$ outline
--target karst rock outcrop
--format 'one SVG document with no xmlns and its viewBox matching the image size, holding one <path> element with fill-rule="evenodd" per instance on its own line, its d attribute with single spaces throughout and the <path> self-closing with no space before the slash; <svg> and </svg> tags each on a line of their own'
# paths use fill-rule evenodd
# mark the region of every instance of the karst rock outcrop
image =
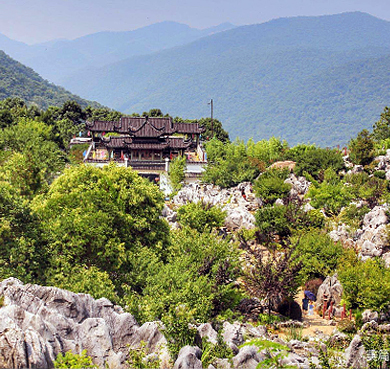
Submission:
<svg viewBox="0 0 390 369">
<path fill-rule="evenodd" d="M 147 342 L 150 351 L 156 351 L 166 343 L 165 337 L 161 333 L 157 322 L 149 322 L 139 326 L 132 315 L 124 312 L 122 308 L 114 305 L 108 300 L 104 298 L 96 300 L 89 295 L 73 293 L 62 289 L 29 284 L 25 284 L 14 278 L 8 278 L 0 283 L 0 296 L 4 296 L 4 305 L 0 310 L 0 367 L 7 368 L 53 368 L 53 363 L 59 353 L 64 353 L 70 350 L 74 353 L 80 353 L 84 349 L 92 358 L 94 363 L 100 367 L 118 368 L 126 367 L 126 355 L 131 347 L 135 348 L 139 347 L 141 341 Z"/>
<path fill-rule="evenodd" d="M 220 187 L 209 184 L 205 185 L 197 183 L 186 185 L 174 196 L 172 201 L 174 205 L 181 206 L 193 202 L 195 203 L 200 202 L 214 206 L 220 206 L 227 214 L 225 220 L 225 225 L 229 230 L 246 229 L 254 228 L 255 220 L 252 212 L 258 209 L 261 202 L 253 193 L 252 184 L 248 182 L 244 182 L 235 187 L 227 189 L 221 189 Z"/>
<path fill-rule="evenodd" d="M 338 228 L 329 233 L 330 237 L 335 241 L 340 241 L 351 247 L 355 247 L 359 252 L 359 254 L 363 260 L 375 257 L 382 257 L 389 268 L 390 264 L 390 250 L 387 235 L 387 229 L 389 220 L 387 214 L 389 209 L 387 204 L 376 206 L 364 216 L 362 228 L 351 234 L 347 226 L 343 225 L 339 225 Z"/>
</svg>

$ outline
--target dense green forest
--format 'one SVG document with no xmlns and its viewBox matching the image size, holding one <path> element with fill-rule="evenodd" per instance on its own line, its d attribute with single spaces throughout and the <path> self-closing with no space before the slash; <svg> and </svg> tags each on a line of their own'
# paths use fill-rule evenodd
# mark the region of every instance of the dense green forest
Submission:
<svg viewBox="0 0 390 369">
<path fill-rule="evenodd" d="M 100 106 L 98 103 L 87 101 L 69 92 L 62 88 L 48 82 L 31 69 L 14 60 L 0 50 L 0 99 L 4 99 L 12 97 L 18 97 L 22 99 L 29 105 L 34 105 L 40 108 L 47 108 L 52 105 L 57 106 L 64 104 L 66 101 L 71 100 L 75 101 L 83 107 L 90 105 L 95 107 Z"/>
<path fill-rule="evenodd" d="M 382 312 L 388 309 L 390 298 L 390 271 L 380 257 L 362 261 L 355 248 L 331 239 L 328 233 L 342 222 L 352 230 L 360 228 L 365 215 L 377 206 L 390 202 L 390 185 L 384 170 L 379 170 L 374 158 L 390 147 L 390 112 L 387 107 L 371 131 L 363 130 L 349 142 L 349 160 L 344 160 L 342 151 L 325 149 L 309 144 L 291 146 L 277 138 L 255 142 L 230 141 L 223 135 L 221 140 L 216 136 L 204 143 L 210 162 L 201 181 L 229 188 L 244 181 L 252 181 L 255 194 L 263 202 L 255 213 L 255 228 L 225 234 L 217 231 L 223 226 L 225 211 L 219 207 L 191 203 L 177 209 L 180 227 L 172 230 L 161 214 L 166 203 L 159 188 L 130 169 L 111 164 L 103 168 L 84 165 L 67 144 L 72 135 L 83 130 L 85 119 L 117 119 L 121 113 L 104 108 L 83 108 L 75 102 L 66 102 L 61 106 L 40 110 L 14 98 L 0 101 L 0 279 L 15 277 L 27 282 L 56 286 L 78 292 L 89 293 L 95 298 L 106 297 L 130 311 L 141 322 L 160 320 L 165 324 L 165 332 L 172 357 L 176 358 L 180 347 L 194 344 L 195 336 L 188 323 L 212 321 L 216 324 L 228 320 L 246 320 L 238 304 L 245 298 L 257 297 L 268 308 L 257 319 L 265 319 L 266 314 L 278 310 L 282 301 L 292 301 L 301 285 L 316 285 L 337 271 L 344 288 L 343 302 L 356 313 L 367 308 Z M 295 176 L 303 176 L 312 183 L 305 198 L 290 197 L 291 184 L 284 181 L 291 173 L 286 169 L 270 168 L 271 164 L 284 160 L 295 161 Z M 161 114 L 156 109 L 148 113 Z"/>
</svg>

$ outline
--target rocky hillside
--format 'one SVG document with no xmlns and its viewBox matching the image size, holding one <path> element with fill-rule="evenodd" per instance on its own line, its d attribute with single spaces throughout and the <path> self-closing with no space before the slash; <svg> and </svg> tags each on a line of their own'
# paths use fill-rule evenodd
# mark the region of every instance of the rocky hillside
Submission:
<svg viewBox="0 0 390 369">
<path fill-rule="evenodd" d="M 210 344 L 218 345 L 218 333 L 210 323 L 199 324 L 195 326 L 199 346 L 188 346 L 182 347 L 175 361 L 170 357 L 162 324 L 158 322 L 148 322 L 139 327 L 133 316 L 104 298 L 96 300 L 85 294 L 78 294 L 52 287 L 24 284 L 13 277 L 0 282 L 0 295 L 4 303 L 0 310 L 0 363 L 1 367 L 24 368 L 53 368 L 57 355 L 72 349 L 73 354 L 85 350 L 99 368 L 129 368 L 129 353 L 140 348 L 145 341 L 149 355 L 144 357 L 144 365 L 155 365 L 158 361 L 161 368 L 188 369 L 201 369 L 206 361 L 206 352 L 200 348 L 207 338 Z M 321 359 L 327 352 L 326 342 L 331 342 L 342 347 L 343 342 L 349 342 L 341 352 L 339 364 L 346 368 L 362 368 L 366 366 L 365 350 L 362 340 L 374 327 L 379 331 L 385 331 L 390 328 L 389 324 L 378 324 L 378 318 L 365 313 L 365 318 L 368 322 L 352 340 L 335 329 L 330 337 L 319 334 L 313 337 L 306 337 L 305 340 L 282 338 L 268 330 L 266 326 L 256 326 L 246 323 L 224 321 L 220 333 L 224 343 L 234 354 L 229 357 L 214 357 L 206 368 L 242 368 L 255 369 L 259 363 L 272 362 L 280 368 L 291 366 L 298 368 L 320 367 Z M 302 323 L 291 321 L 279 324 L 279 329 L 290 326 L 301 327 Z"/>
</svg>

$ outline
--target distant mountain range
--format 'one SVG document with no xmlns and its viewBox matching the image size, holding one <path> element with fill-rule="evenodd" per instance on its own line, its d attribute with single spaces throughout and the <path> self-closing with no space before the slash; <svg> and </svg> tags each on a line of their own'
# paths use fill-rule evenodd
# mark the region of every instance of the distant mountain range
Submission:
<svg viewBox="0 0 390 369">
<path fill-rule="evenodd" d="M 165 22 L 130 32 L 103 32 L 71 41 L 60 41 L 32 46 L 17 43 L 0 37 L 0 48 L 13 49 L 11 55 L 36 69 L 46 78 L 54 80 L 75 93 L 126 113 L 140 112 L 159 107 L 163 112 L 188 118 L 198 118 L 210 115 L 208 101 L 214 98 L 214 116 L 222 121 L 232 138 L 238 136 L 244 139 L 252 137 L 257 140 L 275 135 L 287 140 L 291 144 L 310 142 L 325 146 L 344 145 L 363 128 L 371 128 L 385 106 L 390 104 L 390 23 L 361 12 L 354 12 L 328 16 L 283 18 L 256 25 L 237 27 L 227 24 L 212 29 L 201 31 L 174 22 Z"/>
<path fill-rule="evenodd" d="M 155 107 L 171 114 L 190 118 L 196 118 L 209 115 L 208 100 L 214 98 L 214 115 L 221 120 L 231 137 L 262 139 L 275 135 L 287 139 L 289 143 L 312 142 L 325 146 L 344 145 L 363 128 L 371 128 L 386 105 L 390 103 L 390 23 L 364 13 L 356 12 L 329 16 L 284 18 L 257 25 L 239 27 L 203 38 L 186 45 L 148 55 L 135 57 L 100 68 L 86 70 L 61 82 L 64 86 L 84 96 L 125 112 L 141 112 Z"/>
<path fill-rule="evenodd" d="M 2 51 L 0 51 L 0 100 L 11 97 L 20 97 L 30 105 L 34 104 L 40 108 L 46 108 L 49 106 L 59 106 L 68 100 L 73 100 L 77 102 L 83 107 L 90 105 L 96 107 L 101 106 L 97 103 L 85 100 L 69 92 L 62 88 L 48 82 L 31 69 L 14 60 Z"/>
<path fill-rule="evenodd" d="M 55 40 L 30 46 L 26 44 L 12 40 L 0 34 L 0 50 L 4 50 L 9 55 L 32 68 L 51 82 L 58 83 L 70 74 L 83 68 L 98 67 L 139 55 L 143 55 L 185 44 L 216 33 L 236 27 L 228 22 L 220 25 L 202 30 L 192 28 L 184 24 L 173 22 L 162 22 L 127 32 L 101 32 L 92 34 L 72 40 Z"/>
</svg>

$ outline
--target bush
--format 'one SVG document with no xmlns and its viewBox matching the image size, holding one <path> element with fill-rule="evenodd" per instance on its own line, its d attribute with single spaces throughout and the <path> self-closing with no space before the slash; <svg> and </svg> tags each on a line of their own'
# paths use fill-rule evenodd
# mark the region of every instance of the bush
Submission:
<svg viewBox="0 0 390 369">
<path fill-rule="evenodd" d="M 352 199 L 352 195 L 348 187 L 342 182 L 340 180 L 336 173 L 331 169 L 327 169 L 324 174 L 324 181 L 320 184 L 316 186 L 314 185 L 310 186 L 309 192 L 307 193 L 307 197 L 311 199 L 311 204 L 316 208 L 320 209 L 322 208 L 328 216 L 332 216 L 336 215 L 340 212 L 341 208 L 348 205 Z"/>
<path fill-rule="evenodd" d="M 185 178 L 186 166 L 186 160 L 185 156 L 181 156 L 174 158 L 170 164 L 169 169 L 169 176 L 170 182 L 174 191 L 176 191 L 180 190 L 182 186 L 182 182 L 183 182 Z"/>
<path fill-rule="evenodd" d="M 364 217 L 370 210 L 366 205 L 358 207 L 356 204 L 350 204 L 350 205 L 344 208 L 341 213 L 341 218 L 340 216 L 341 221 L 350 226 L 354 229 L 357 229 L 362 225 Z"/>
<path fill-rule="evenodd" d="M 390 337 L 377 333 L 378 334 L 366 335 L 362 337 L 362 341 L 366 352 L 370 354 L 373 353 L 368 358 L 369 369 L 384 368 L 388 368 L 390 363 L 389 355 L 390 347 Z"/>
<path fill-rule="evenodd" d="M 356 138 L 351 140 L 349 144 L 349 148 L 350 152 L 349 157 L 351 161 L 355 164 L 362 165 L 367 165 L 371 163 L 374 157 L 374 142 L 371 135 L 368 130 L 364 129 L 359 133 Z"/>
<path fill-rule="evenodd" d="M 258 179 L 254 182 L 254 190 L 257 196 L 261 198 L 266 204 L 272 204 L 278 199 L 285 199 L 288 195 L 291 189 L 291 184 L 283 182 L 287 179 L 290 170 L 284 169 L 285 170 L 275 169 L 269 169 L 269 170 L 260 175 Z"/>
<path fill-rule="evenodd" d="M 374 176 L 380 179 L 381 179 L 385 180 L 386 178 L 386 172 L 383 170 L 378 170 L 374 172 Z"/>
<path fill-rule="evenodd" d="M 334 242 L 327 234 L 320 231 L 313 231 L 302 236 L 298 241 L 296 252 L 297 259 L 302 263 L 302 269 L 300 270 L 300 274 L 303 283 L 314 278 L 320 278 L 324 279 L 327 275 L 332 275 L 335 271 L 338 265 L 343 252 L 343 245 L 339 242 Z"/>
<path fill-rule="evenodd" d="M 356 327 L 354 322 L 348 319 L 343 319 L 338 323 L 337 327 L 340 332 L 348 334 L 352 334 L 356 333 Z"/>
<path fill-rule="evenodd" d="M 346 302 L 348 308 L 371 309 L 379 312 L 388 308 L 390 299 L 390 269 L 386 268 L 383 259 L 369 259 L 365 261 L 361 261 L 352 249 L 343 256 L 339 264 L 338 275 L 344 290 L 343 297 Z"/>
<path fill-rule="evenodd" d="M 296 148 L 289 149 L 286 154 L 286 159 L 292 160 L 297 163 L 294 172 L 298 175 L 305 175 L 307 172 L 317 180 L 322 180 L 322 176 L 326 169 L 331 169 L 336 172 L 344 168 L 344 163 L 341 152 L 334 149 L 330 150 L 326 149 L 318 148 L 314 146 L 301 145 Z"/>
<path fill-rule="evenodd" d="M 193 324 L 195 323 L 193 312 L 185 305 L 180 305 L 175 308 L 170 310 L 170 312 L 162 317 L 162 321 L 164 325 L 162 331 L 167 341 L 168 348 L 173 359 L 175 361 L 181 348 L 188 345 L 193 346 L 195 343 L 195 339 L 197 332 L 196 328 Z"/>
<path fill-rule="evenodd" d="M 87 351 L 83 350 L 81 354 L 74 354 L 70 351 L 68 351 L 63 355 L 59 353 L 54 363 L 54 368 L 67 369 L 75 369 L 94 368 L 98 367 L 94 365 L 90 356 L 87 356 Z"/>
<path fill-rule="evenodd" d="M 221 210 L 218 206 L 211 206 L 200 202 L 196 203 L 191 203 L 180 207 L 178 211 L 178 220 L 182 225 L 187 226 L 198 231 L 200 233 L 205 232 L 209 232 L 215 228 L 222 227 L 226 216 L 226 212 Z"/>
<path fill-rule="evenodd" d="M 209 233 L 200 233 L 185 226 L 182 230 L 172 232 L 172 242 L 167 251 L 167 258 L 165 262 L 144 260 L 145 264 L 145 275 L 141 278 L 146 282 L 140 291 L 126 291 L 125 302 L 129 307 L 131 313 L 135 315 L 138 321 L 143 322 L 161 319 L 167 312 L 175 309 L 179 306 L 185 305 L 191 309 L 194 319 L 204 322 L 230 308 L 234 308 L 241 298 L 241 294 L 233 284 L 238 275 L 238 251 L 236 245 L 228 240 L 224 240 Z"/>
<path fill-rule="evenodd" d="M 160 368 L 160 364 L 161 360 L 157 357 L 153 359 L 146 357 L 151 353 L 147 346 L 146 342 L 141 341 L 138 348 L 129 349 L 129 359 L 126 361 L 130 368 L 145 369 L 156 369 Z"/>
<path fill-rule="evenodd" d="M 223 340 L 221 333 L 218 333 L 217 339 L 217 343 L 215 345 L 207 340 L 207 336 L 202 339 L 202 355 L 201 359 L 203 368 L 207 368 L 214 363 L 215 359 L 219 358 L 223 359 L 223 358 L 231 360 L 234 355 L 232 350 Z"/>
</svg>

